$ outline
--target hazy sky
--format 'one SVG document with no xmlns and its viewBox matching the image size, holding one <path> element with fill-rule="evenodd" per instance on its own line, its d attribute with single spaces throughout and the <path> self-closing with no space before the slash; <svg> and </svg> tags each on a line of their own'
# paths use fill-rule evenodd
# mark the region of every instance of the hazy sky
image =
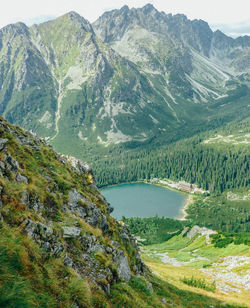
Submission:
<svg viewBox="0 0 250 308">
<path fill-rule="evenodd" d="M 186 15 L 191 19 L 202 19 L 206 21 L 211 25 L 213 29 L 219 28 L 228 34 L 240 35 L 241 34 L 250 34 L 250 0 L 236 0 L 238 1 L 223 0 L 146 0 L 70 0 L 2 0 L 0 14 L 0 28 L 10 23 L 22 21 L 28 24 L 39 22 L 62 15 L 67 12 L 73 10 L 77 12 L 91 22 L 97 19 L 104 11 L 119 8 L 126 4 L 130 7 L 140 7 L 150 2 L 159 10 L 168 13 L 182 13 Z"/>
</svg>

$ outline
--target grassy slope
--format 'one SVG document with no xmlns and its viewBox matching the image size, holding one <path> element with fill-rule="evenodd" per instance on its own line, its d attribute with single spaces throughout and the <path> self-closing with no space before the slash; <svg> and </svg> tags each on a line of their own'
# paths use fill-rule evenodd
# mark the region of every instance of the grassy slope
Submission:
<svg viewBox="0 0 250 308">
<path fill-rule="evenodd" d="M 25 236 L 20 235 L 20 230 L 1 225 L 0 247 L 1 249 L 0 259 L 1 263 L 0 276 L 0 307 L 49 307 L 72 307 L 75 301 L 82 307 L 138 307 L 142 308 L 147 307 L 205 307 L 233 307 L 233 305 L 226 305 L 216 299 L 212 299 L 210 293 L 198 292 L 190 288 L 186 288 L 181 285 L 175 286 L 172 280 L 162 276 L 163 280 L 154 276 L 147 280 L 142 277 L 132 277 L 129 283 L 122 282 L 113 285 L 109 296 L 93 285 L 90 285 L 88 281 L 80 278 L 73 270 L 68 267 L 64 266 L 61 260 L 52 258 L 45 260 L 41 257 L 41 253 L 37 245 Z M 154 292 L 153 294 L 148 287 L 149 281 L 152 285 Z M 162 299 L 166 299 L 166 303 L 162 303 Z"/>
</svg>

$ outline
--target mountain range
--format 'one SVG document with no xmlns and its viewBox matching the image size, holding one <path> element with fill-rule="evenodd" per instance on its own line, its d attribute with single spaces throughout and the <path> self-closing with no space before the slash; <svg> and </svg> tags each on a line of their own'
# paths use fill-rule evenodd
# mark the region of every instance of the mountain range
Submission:
<svg viewBox="0 0 250 308">
<path fill-rule="evenodd" d="M 185 15 L 160 12 L 150 4 L 138 9 L 125 7 L 105 13 L 92 24 L 75 12 L 70 12 L 56 19 L 28 27 L 23 23 L 12 24 L 0 29 L 0 262 L 0 307 L 6 307 L 242 307 L 249 304 L 248 288 L 249 252 L 249 216 L 250 68 L 250 37 L 230 38 L 218 30 L 213 32 L 205 21 L 188 19 Z M 188 195 L 190 204 L 185 206 L 187 221 L 179 221 L 160 217 L 123 219 L 119 222 L 111 216 L 113 208 L 101 194 L 97 187 L 154 178 L 162 179 L 166 182 L 184 180 L 202 187 L 208 193 Z"/>
<path fill-rule="evenodd" d="M 73 154 L 81 159 L 83 149 L 99 146 L 105 148 L 111 145 L 121 145 L 137 147 L 147 143 L 156 142 L 165 143 L 209 128 L 213 128 L 231 120 L 249 115 L 250 59 L 250 37 L 246 36 L 235 39 L 227 36 L 218 30 L 213 32 L 204 20 L 189 20 L 184 14 L 173 15 L 158 11 L 149 4 L 138 9 L 125 7 L 105 13 L 92 24 L 75 12 L 70 12 L 54 20 L 29 27 L 22 23 L 12 24 L 0 29 L 0 113 L 9 121 L 32 131 L 43 137 L 62 153 Z"/>
</svg>

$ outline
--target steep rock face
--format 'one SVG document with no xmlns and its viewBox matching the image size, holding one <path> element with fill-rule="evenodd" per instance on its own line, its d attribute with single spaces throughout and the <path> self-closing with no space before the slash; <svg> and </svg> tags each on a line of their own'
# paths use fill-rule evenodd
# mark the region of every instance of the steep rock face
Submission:
<svg viewBox="0 0 250 308">
<path fill-rule="evenodd" d="M 223 33 L 218 30 L 214 32 L 211 44 L 210 55 L 211 58 L 217 58 L 217 62 L 220 61 L 223 63 L 227 62 L 227 66 L 232 69 L 234 73 L 238 73 L 249 72 L 250 66 L 250 37 L 246 36 L 237 38 L 238 39 L 233 39 L 227 36 Z"/>
<path fill-rule="evenodd" d="M 240 83 L 236 76 L 241 73 L 249 72 L 249 57 L 250 53 L 249 44 L 249 37 L 239 38 L 235 40 L 218 31 L 213 33 L 208 24 L 201 20 L 188 20 L 186 16 L 179 14 L 175 15 L 159 12 L 151 5 L 146 5 L 145 7 L 137 9 L 131 9 L 124 7 L 120 10 L 114 10 L 103 14 L 93 25 L 98 36 L 105 42 L 109 43 L 118 53 L 136 63 L 140 68 L 143 71 L 166 76 L 165 85 L 166 95 L 178 102 L 178 95 L 184 96 L 187 101 L 197 103 L 212 102 L 228 95 L 228 91 L 237 89 Z"/>
<path fill-rule="evenodd" d="M 95 22 L 93 24 L 94 29 L 98 36 L 105 42 L 116 45 L 115 43 L 122 40 L 132 29 L 141 28 L 154 35 L 157 41 L 157 36 L 162 35 L 166 41 L 168 41 L 172 49 L 176 45 L 183 46 L 188 49 L 193 49 L 203 56 L 210 58 L 214 49 L 218 51 L 224 51 L 224 55 L 230 59 L 230 50 L 238 48 L 237 52 L 239 52 L 238 56 L 241 57 L 240 49 L 242 49 L 249 54 L 250 38 L 247 36 L 234 39 L 225 35 L 225 34 L 218 30 L 213 32 L 206 21 L 200 20 L 190 20 L 183 14 L 172 15 L 157 11 L 150 3 L 142 8 L 134 9 L 135 8 L 130 9 L 126 6 L 119 10 L 115 10 L 105 13 Z M 132 40 L 137 38 L 135 36 Z"/>
<path fill-rule="evenodd" d="M 58 83 L 58 99 L 56 117 L 56 134 L 49 139 L 60 151 L 65 152 L 61 145 L 66 135 L 70 137 L 70 141 L 77 147 L 82 144 L 89 144 L 98 143 L 105 146 L 112 144 L 134 141 L 143 142 L 166 130 L 166 127 L 175 127 L 182 117 L 182 113 L 172 98 L 167 98 L 163 78 L 159 82 L 164 84 L 158 88 L 159 81 L 148 78 L 147 74 L 139 70 L 134 64 L 122 57 L 108 46 L 97 38 L 90 24 L 76 13 L 69 13 L 54 21 L 36 26 L 32 28 L 34 42 L 48 62 Z M 176 62 L 175 68 L 178 70 L 179 76 L 184 76 L 185 71 L 190 71 L 190 62 L 188 53 L 182 50 L 172 54 L 171 62 Z M 151 59 L 155 50 L 152 50 L 151 54 L 147 56 L 153 68 L 158 67 Z M 186 84 L 180 80 L 180 86 L 183 90 Z M 177 77 L 177 81 L 173 83 L 173 88 L 179 81 Z M 175 79 L 174 72 L 170 78 Z"/>
<path fill-rule="evenodd" d="M 12 76 L 12 83 L 20 83 L 15 74 L 22 76 L 31 76 L 20 84 L 21 102 L 17 101 L 14 89 L 9 87 L 7 92 L 8 96 L 2 91 L 3 99 L 1 103 L 2 113 L 11 121 L 33 130 L 50 140 L 58 149 L 65 152 L 62 144 L 67 137 L 77 148 L 82 144 L 89 144 L 98 143 L 105 146 L 114 143 L 133 141 L 144 141 L 151 138 L 165 127 L 167 123 L 172 126 L 176 121 L 176 113 L 171 104 L 162 101 L 162 96 L 147 77 L 143 74 L 129 61 L 123 58 L 97 38 L 90 23 L 73 11 L 55 20 L 28 28 L 22 25 L 25 30 L 25 38 L 22 33 L 17 33 L 17 45 L 19 49 L 21 42 L 27 45 L 27 52 L 35 56 L 27 59 L 27 65 L 22 69 L 18 67 Z M 30 96 L 26 97 L 24 93 L 26 88 L 39 96 L 39 105 L 31 103 L 34 99 Z M 43 95 L 39 94 L 34 84 L 36 80 L 40 80 L 39 89 Z M 6 68 L 6 74 L 11 74 L 14 64 Z M 19 25 L 10 25 L 10 32 L 14 30 Z M 19 113 L 28 114 L 22 121 Z M 25 58 L 25 53 L 20 49 L 21 56 Z M 35 117 L 31 117 L 31 111 L 35 113 Z M 51 97 L 44 95 L 49 92 Z M 38 73 L 34 68 L 40 69 Z"/>
<path fill-rule="evenodd" d="M 32 44 L 29 30 L 27 26 L 22 23 L 7 26 L 0 30 L 0 107 L 0 113 L 5 115 L 11 121 L 28 127 L 40 133 L 39 123 L 43 123 L 42 115 L 46 113 L 49 115 L 44 130 L 48 133 L 52 133 L 54 128 L 54 112 L 56 108 L 55 92 L 52 75 L 49 68 L 37 48 Z"/>
<path fill-rule="evenodd" d="M 160 82 L 164 84 L 164 89 L 158 86 L 152 76 L 147 76 L 155 88 L 159 89 L 163 97 L 166 97 L 170 104 L 175 100 L 169 92 L 175 92 L 174 94 L 183 93 L 186 99 L 192 95 L 192 91 L 188 81 L 184 76 L 192 71 L 192 67 L 190 53 L 188 50 L 183 49 L 183 40 L 189 40 L 193 45 L 197 35 L 195 32 L 191 22 L 183 15 L 172 16 L 159 12 L 150 4 L 140 9 L 130 9 L 126 6 L 119 10 L 104 13 L 93 25 L 95 31 L 100 38 L 105 42 L 110 44 L 120 54 L 137 64 L 141 70 L 147 73 L 163 75 L 164 79 Z M 188 34 L 193 35 L 192 39 L 187 36 Z"/>
<path fill-rule="evenodd" d="M 58 258 L 63 261 L 65 265 L 70 267 L 79 275 L 102 287 L 104 290 L 108 290 L 111 284 L 122 279 L 129 280 L 132 273 L 137 274 L 143 274 L 144 266 L 140 259 L 135 240 L 126 226 L 121 224 L 108 214 L 113 210 L 96 187 L 91 169 L 85 164 L 75 159 L 59 155 L 46 145 L 45 141 L 26 131 L 8 124 L 4 119 L 0 116 L 0 143 L 1 147 L 0 162 L 0 219 L 7 225 L 13 228 L 18 228 L 22 234 L 32 239 L 40 248 L 41 252 L 44 256 Z"/>
<path fill-rule="evenodd" d="M 188 20 L 186 16 L 182 14 L 173 15 L 157 11 L 153 5 L 149 4 L 139 9 L 130 9 L 126 6 L 125 6 L 119 10 L 112 10 L 114 11 L 104 13 L 93 25 L 96 32 L 103 41 L 110 43 L 121 40 L 124 35 L 131 29 L 135 28 L 137 26 L 145 29 L 150 32 L 156 33 L 165 36 L 166 39 L 178 41 L 183 44 L 190 45 L 199 52 L 201 52 L 205 55 L 209 55 L 208 54 L 213 33 L 208 24 L 201 20 Z"/>
</svg>

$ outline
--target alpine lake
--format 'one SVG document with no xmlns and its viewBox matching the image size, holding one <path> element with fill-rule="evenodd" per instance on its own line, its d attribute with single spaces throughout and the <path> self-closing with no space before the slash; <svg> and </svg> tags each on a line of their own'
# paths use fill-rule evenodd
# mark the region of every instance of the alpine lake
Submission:
<svg viewBox="0 0 250 308">
<path fill-rule="evenodd" d="M 132 183 L 130 184 L 126 184 L 116 185 L 101 189 L 101 192 L 114 209 L 114 211 L 110 214 L 117 219 L 121 219 L 123 215 L 128 218 L 131 217 L 150 217 L 154 216 L 174 218 L 178 218 L 185 203 L 186 195 L 182 193 L 168 189 L 164 187 L 143 183 Z"/>
</svg>

